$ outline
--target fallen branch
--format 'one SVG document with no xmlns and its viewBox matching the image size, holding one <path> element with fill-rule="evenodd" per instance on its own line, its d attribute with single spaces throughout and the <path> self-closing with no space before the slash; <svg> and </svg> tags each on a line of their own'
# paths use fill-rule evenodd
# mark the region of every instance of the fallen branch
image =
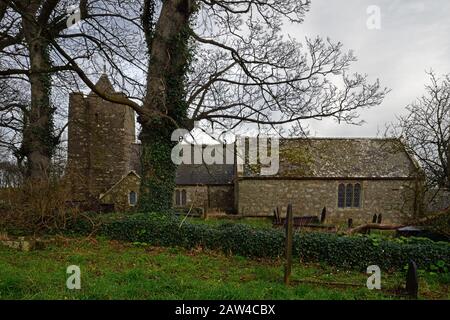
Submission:
<svg viewBox="0 0 450 320">
<path fill-rule="evenodd" d="M 347 234 L 366 233 L 367 231 L 372 229 L 381 230 L 397 230 L 406 226 L 402 225 L 390 225 L 380 224 L 370 223 L 372 224 L 367 224 L 351 229 L 347 231 Z"/>
</svg>

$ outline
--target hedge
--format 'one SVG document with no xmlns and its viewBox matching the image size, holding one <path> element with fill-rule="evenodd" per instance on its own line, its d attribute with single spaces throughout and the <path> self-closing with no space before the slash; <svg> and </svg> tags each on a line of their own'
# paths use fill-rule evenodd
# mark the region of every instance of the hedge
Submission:
<svg viewBox="0 0 450 320">
<path fill-rule="evenodd" d="M 217 226 L 213 226 L 184 222 L 180 228 L 180 220 L 176 216 L 156 214 L 138 215 L 126 219 L 104 222 L 98 231 L 99 234 L 115 240 L 144 243 L 157 246 L 180 246 L 188 249 L 198 247 L 215 250 L 220 250 L 226 253 L 255 258 L 278 258 L 283 256 L 285 235 L 282 229 L 256 229 L 250 226 L 242 224 L 227 223 Z M 365 236 L 347 236 L 323 233 L 303 233 L 297 232 L 294 236 L 294 256 L 304 262 L 322 262 L 333 266 L 356 269 L 365 271 L 369 265 L 377 265 L 387 271 L 403 270 L 411 259 L 415 261 L 420 269 L 429 270 L 436 270 L 436 265 L 443 271 L 447 272 L 450 265 L 450 243 L 436 242 L 426 239 L 409 239 L 395 241 Z M 88 229 L 88 225 L 82 226 L 78 223 L 77 232 Z"/>
</svg>

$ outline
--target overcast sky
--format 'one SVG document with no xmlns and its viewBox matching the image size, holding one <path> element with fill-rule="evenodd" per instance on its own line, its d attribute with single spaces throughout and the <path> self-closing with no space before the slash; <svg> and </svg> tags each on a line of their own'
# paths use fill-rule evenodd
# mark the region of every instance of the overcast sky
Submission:
<svg viewBox="0 0 450 320">
<path fill-rule="evenodd" d="M 335 121 L 329 120 L 311 122 L 310 127 L 312 136 L 350 136 L 357 137 L 376 136 L 379 129 L 383 129 L 386 122 L 392 121 L 396 115 L 404 112 L 405 106 L 412 102 L 424 92 L 424 85 L 429 81 L 425 71 L 432 69 L 440 75 L 450 73 L 450 0 L 429 0 L 425 1 L 411 0 L 312 0 L 312 6 L 302 25 L 287 26 L 288 33 L 294 35 L 300 40 L 306 36 L 311 37 L 318 35 L 331 38 L 334 42 L 342 42 L 346 49 L 353 49 L 358 61 L 353 66 L 352 71 L 369 74 L 370 79 L 380 78 L 381 84 L 392 90 L 381 106 L 362 111 L 360 116 L 367 122 L 361 126 L 338 125 Z M 366 10 L 373 5 L 379 6 L 381 13 L 381 28 L 370 30 L 367 26 L 367 21 L 371 16 Z"/>
</svg>

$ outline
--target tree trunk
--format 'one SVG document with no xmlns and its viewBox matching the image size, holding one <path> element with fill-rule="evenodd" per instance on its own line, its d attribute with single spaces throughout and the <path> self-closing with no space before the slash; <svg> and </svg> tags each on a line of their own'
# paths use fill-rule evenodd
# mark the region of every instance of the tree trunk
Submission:
<svg viewBox="0 0 450 320">
<path fill-rule="evenodd" d="M 29 112 L 25 117 L 25 123 L 23 135 L 23 140 L 21 152 L 27 158 L 27 170 L 26 174 L 28 178 L 41 180 L 48 178 L 51 160 L 54 151 L 57 144 L 57 140 L 54 135 L 54 125 L 53 120 L 55 109 L 50 105 L 51 83 L 51 76 L 49 73 L 51 63 L 48 52 L 48 44 L 46 40 L 40 36 L 41 31 L 38 24 L 30 19 L 23 19 L 23 27 L 30 57 L 30 71 L 29 78 L 31 89 L 31 103 Z M 34 8 L 30 8 L 30 13 L 34 12 Z"/>
<path fill-rule="evenodd" d="M 447 143 L 447 175 L 447 188 L 450 189 L 450 138 L 449 141 Z"/>
<path fill-rule="evenodd" d="M 185 97 L 185 78 L 190 55 L 188 43 L 190 30 L 189 25 L 189 20 L 193 11 L 194 1 L 188 0 L 164 0 L 158 22 L 155 27 L 154 34 L 151 38 L 149 70 L 147 78 L 147 90 L 142 113 L 138 119 L 142 127 L 140 138 L 143 150 L 141 157 L 142 171 L 141 189 L 139 203 L 140 209 L 147 212 L 164 212 L 172 208 L 172 197 L 175 185 L 175 175 L 176 167 L 171 158 L 171 150 L 175 143 L 171 141 L 172 132 L 183 125 L 187 117 L 187 105 Z"/>
</svg>

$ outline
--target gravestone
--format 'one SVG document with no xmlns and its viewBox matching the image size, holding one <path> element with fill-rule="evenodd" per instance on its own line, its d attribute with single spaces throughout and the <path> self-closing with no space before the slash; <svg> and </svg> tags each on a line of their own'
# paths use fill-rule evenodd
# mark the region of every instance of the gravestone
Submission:
<svg viewBox="0 0 450 320">
<path fill-rule="evenodd" d="M 278 223 L 281 223 L 281 212 L 280 207 L 276 207 L 276 210 L 278 219 Z"/>
<path fill-rule="evenodd" d="M 353 219 L 349 218 L 351 219 L 348 219 L 348 228 L 352 228 L 353 226 Z"/>
<path fill-rule="evenodd" d="M 326 218 L 326 214 L 327 210 L 326 207 L 324 207 L 321 214 L 321 218 L 320 223 L 323 224 L 325 222 Z"/>
<path fill-rule="evenodd" d="M 379 214 L 377 221 L 378 224 L 381 224 L 382 222 L 382 214 Z"/>
<path fill-rule="evenodd" d="M 411 260 L 409 263 L 406 281 L 406 289 L 407 293 L 411 298 L 416 299 L 418 298 L 418 285 L 419 287 L 418 279 L 417 266 L 415 262 Z"/>
</svg>

